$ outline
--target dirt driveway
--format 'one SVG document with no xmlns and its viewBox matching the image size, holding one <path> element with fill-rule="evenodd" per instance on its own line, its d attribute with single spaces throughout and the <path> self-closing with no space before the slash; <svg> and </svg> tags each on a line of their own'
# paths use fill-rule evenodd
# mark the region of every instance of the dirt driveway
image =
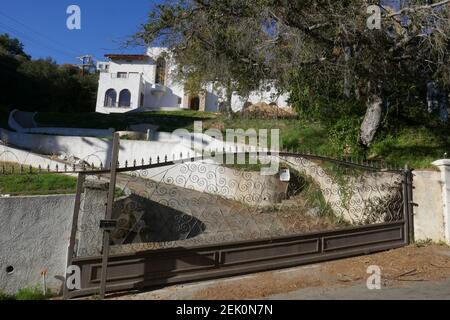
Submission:
<svg viewBox="0 0 450 320">
<path fill-rule="evenodd" d="M 241 299 L 279 299 L 338 298 L 347 298 L 338 290 L 350 290 L 357 299 L 373 299 L 372 291 L 367 289 L 365 284 L 369 275 L 367 271 L 368 266 L 376 265 L 381 268 L 382 284 L 381 297 L 397 299 L 408 298 L 401 292 L 414 291 L 414 297 L 420 298 L 423 289 L 423 298 L 427 298 L 425 292 L 434 292 L 437 299 L 450 299 L 450 276 L 450 247 L 437 245 L 418 246 L 414 245 L 407 247 L 380 253 L 307 266 L 261 273 L 238 277 L 197 283 L 173 286 L 158 290 L 141 293 L 110 297 L 112 299 L 129 299 L 136 300 L 159 299 L 209 299 L 213 300 L 224 299 L 236 300 Z M 446 291 L 432 290 L 438 288 L 441 284 Z"/>
</svg>

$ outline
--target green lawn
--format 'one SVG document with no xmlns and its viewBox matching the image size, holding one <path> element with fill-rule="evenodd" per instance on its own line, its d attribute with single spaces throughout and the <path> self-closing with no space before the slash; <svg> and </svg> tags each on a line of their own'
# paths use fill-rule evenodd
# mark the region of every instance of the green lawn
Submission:
<svg viewBox="0 0 450 320">
<path fill-rule="evenodd" d="M 76 178 L 60 174 L 38 174 L 34 172 L 30 174 L 18 174 L 20 168 L 18 165 L 9 163 L 0 163 L 0 194 L 21 195 L 37 195 L 60 194 L 68 194 L 75 193 L 76 189 Z M 2 173 L 4 169 L 6 173 Z"/>
<path fill-rule="evenodd" d="M 164 131 L 171 132 L 179 128 L 193 129 L 193 121 L 203 121 L 215 118 L 216 114 L 207 112 L 185 111 L 161 111 L 137 113 L 115 114 L 81 113 L 68 114 L 58 113 L 37 113 L 36 120 L 41 127 L 50 126 L 76 128 L 90 128 L 105 129 L 114 128 L 117 130 L 127 130 L 129 125 L 145 123 L 159 126 L 159 131 Z"/>
<path fill-rule="evenodd" d="M 356 159 L 363 161 L 371 160 L 376 161 L 382 161 L 396 167 L 402 167 L 407 164 L 413 168 L 433 168 L 432 162 L 450 155 L 450 131 L 447 127 L 439 128 L 428 128 L 424 126 L 412 126 L 398 129 L 397 132 L 387 135 L 381 134 L 368 150 L 358 149 L 350 149 L 347 155 L 340 145 L 336 146 L 335 139 L 330 136 L 330 131 L 323 125 L 317 122 L 311 122 L 298 119 L 294 120 L 269 120 L 255 119 L 217 118 L 206 122 L 205 128 L 217 128 L 223 132 L 227 129 L 269 129 L 276 128 L 280 129 L 282 149 L 293 150 L 338 158 L 342 157 Z M 357 137 L 353 143 L 357 145 Z"/>
<path fill-rule="evenodd" d="M 357 137 L 346 133 L 347 127 L 340 127 L 333 132 L 321 123 L 299 119 L 244 119 L 237 116 L 229 117 L 211 113 L 188 111 L 167 111 L 163 112 L 153 112 L 105 115 L 92 113 L 80 114 L 38 113 L 37 120 L 41 126 L 79 127 L 90 128 L 114 128 L 118 130 L 124 130 L 131 124 L 146 123 L 158 125 L 161 131 L 171 132 L 176 129 L 181 128 L 192 130 L 194 121 L 203 121 L 203 129 L 215 128 L 220 130 L 225 136 L 226 129 L 270 129 L 280 129 L 282 149 L 306 151 L 319 155 L 324 155 L 339 158 L 358 158 L 362 161 L 368 160 L 382 161 L 395 166 L 402 167 L 406 164 L 414 168 L 431 168 L 434 160 L 443 158 L 445 153 L 450 154 L 450 131 L 448 127 L 438 128 L 429 128 L 417 125 L 400 128 L 396 128 L 394 132 L 389 134 L 381 133 L 369 149 L 365 150 L 357 146 Z M 341 139 L 346 136 L 350 136 L 345 144 Z M 350 146 L 345 148 L 348 141 Z"/>
</svg>

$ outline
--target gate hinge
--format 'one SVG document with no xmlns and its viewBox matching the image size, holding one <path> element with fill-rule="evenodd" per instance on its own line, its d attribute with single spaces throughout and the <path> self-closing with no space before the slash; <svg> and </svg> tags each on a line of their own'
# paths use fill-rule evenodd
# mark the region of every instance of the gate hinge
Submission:
<svg viewBox="0 0 450 320">
<path fill-rule="evenodd" d="M 417 207 L 420 205 L 412 201 L 409 201 L 409 205 L 410 204 L 414 206 Z"/>
</svg>

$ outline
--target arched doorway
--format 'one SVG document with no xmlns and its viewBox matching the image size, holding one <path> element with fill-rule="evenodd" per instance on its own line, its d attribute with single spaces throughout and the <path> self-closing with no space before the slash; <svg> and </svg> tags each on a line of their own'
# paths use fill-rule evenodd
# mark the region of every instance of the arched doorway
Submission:
<svg viewBox="0 0 450 320">
<path fill-rule="evenodd" d="M 198 111 L 200 108 L 200 100 L 199 96 L 194 96 L 189 98 L 189 109 L 192 110 Z"/>
<path fill-rule="evenodd" d="M 113 89 L 108 89 L 105 94 L 104 105 L 104 107 L 114 107 L 116 106 L 117 96 L 117 92 Z"/>
</svg>

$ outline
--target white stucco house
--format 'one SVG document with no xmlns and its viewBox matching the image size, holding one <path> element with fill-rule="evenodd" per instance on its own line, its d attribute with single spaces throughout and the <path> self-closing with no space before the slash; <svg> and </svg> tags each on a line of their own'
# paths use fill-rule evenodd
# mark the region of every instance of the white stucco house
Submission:
<svg viewBox="0 0 450 320">
<path fill-rule="evenodd" d="M 183 84 L 174 79 L 173 74 L 176 67 L 166 48 L 156 47 L 149 47 L 146 54 L 107 54 L 108 61 L 102 62 L 97 62 L 97 68 L 100 72 L 96 109 L 97 113 L 119 113 L 162 110 L 175 110 L 186 109 L 203 111 L 218 112 L 225 97 L 224 90 L 216 88 L 212 83 L 207 85 L 200 94 L 193 96 L 186 92 Z M 253 92 L 247 97 L 241 97 L 234 93 L 232 100 L 232 109 L 236 111 L 241 110 L 245 103 L 256 103 L 261 102 L 274 103 L 281 107 L 288 107 L 288 95 L 279 95 L 273 86 L 263 86 L 260 91 Z"/>
</svg>

